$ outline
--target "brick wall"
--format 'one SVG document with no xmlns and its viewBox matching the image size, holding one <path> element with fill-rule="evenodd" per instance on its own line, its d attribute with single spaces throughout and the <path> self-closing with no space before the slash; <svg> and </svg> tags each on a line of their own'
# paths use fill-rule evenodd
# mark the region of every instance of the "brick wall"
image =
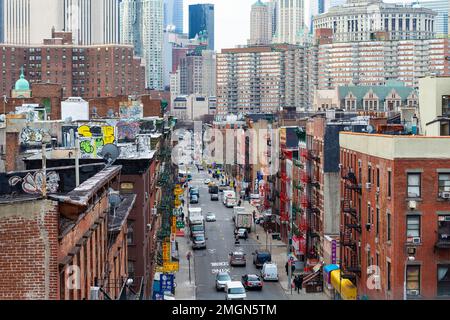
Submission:
<svg viewBox="0 0 450 320">
<path fill-rule="evenodd" d="M 34 200 L 0 205 L 0 299 L 30 300 L 43 299 L 58 299 L 59 288 L 57 255 L 58 247 L 58 215 L 57 204 L 51 201 L 43 200 Z"/>
</svg>

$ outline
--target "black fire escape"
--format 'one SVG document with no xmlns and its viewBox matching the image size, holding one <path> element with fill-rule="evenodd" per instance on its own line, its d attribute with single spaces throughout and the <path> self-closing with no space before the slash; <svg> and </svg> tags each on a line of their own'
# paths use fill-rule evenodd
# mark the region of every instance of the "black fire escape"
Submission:
<svg viewBox="0 0 450 320">
<path fill-rule="evenodd" d="M 355 283 L 357 276 L 360 276 L 361 272 L 361 265 L 359 259 L 358 250 L 360 250 L 358 242 L 362 231 L 361 226 L 360 216 L 356 207 L 354 199 L 360 194 L 362 189 L 360 183 L 358 183 L 355 173 L 350 168 L 343 173 L 343 187 L 344 196 L 342 202 L 342 209 L 340 235 L 340 241 L 341 277 L 351 280 Z"/>
</svg>

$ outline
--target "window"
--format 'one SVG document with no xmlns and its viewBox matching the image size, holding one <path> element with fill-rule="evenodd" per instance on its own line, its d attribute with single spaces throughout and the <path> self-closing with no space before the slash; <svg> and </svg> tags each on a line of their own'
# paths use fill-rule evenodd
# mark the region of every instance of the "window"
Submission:
<svg viewBox="0 0 450 320">
<path fill-rule="evenodd" d="M 439 216 L 438 219 L 438 241 L 441 242 L 450 242 L 450 215 L 445 215 L 447 216 Z"/>
<path fill-rule="evenodd" d="M 387 230 L 386 228 L 387 234 L 387 241 L 391 241 L 391 214 L 389 213 L 387 213 Z"/>
<path fill-rule="evenodd" d="M 128 221 L 127 228 L 127 244 L 132 245 L 134 244 L 134 226 L 135 222 L 133 221 Z"/>
<path fill-rule="evenodd" d="M 417 198 L 421 196 L 421 174 L 419 173 L 408 173 L 407 176 L 407 180 L 408 186 L 407 188 L 408 198 Z"/>
<path fill-rule="evenodd" d="M 371 206 L 372 205 L 368 204 L 367 211 L 367 223 L 370 224 L 372 223 L 371 214 Z"/>
<path fill-rule="evenodd" d="M 415 238 L 420 238 L 421 221 L 420 216 L 407 216 L 407 240 L 408 242 L 412 242 L 414 237 Z"/>
<path fill-rule="evenodd" d="M 438 265 L 438 269 L 437 273 L 438 277 L 437 282 L 437 295 L 440 296 L 449 296 L 450 294 L 450 264 L 446 264 L 448 265 Z"/>
<path fill-rule="evenodd" d="M 450 192 L 450 173 L 441 173 L 443 174 L 439 174 L 439 178 L 438 187 L 439 195 L 442 196 L 442 192 Z"/>
<path fill-rule="evenodd" d="M 406 294 L 409 296 L 416 296 L 420 295 L 420 266 L 418 265 L 409 265 L 407 266 L 406 275 Z"/>
<path fill-rule="evenodd" d="M 391 197 L 391 181 L 392 173 L 389 169 L 388 174 L 388 197 Z"/>
<path fill-rule="evenodd" d="M 379 234 L 379 230 L 380 216 L 380 210 L 377 206 L 376 211 L 376 235 L 378 238 Z"/>
<path fill-rule="evenodd" d="M 376 175 L 377 173 L 376 177 L 377 185 L 378 189 L 380 186 L 380 169 L 378 168 L 376 170 Z"/>
<path fill-rule="evenodd" d="M 449 95 L 446 95 L 442 96 L 442 114 L 443 116 L 447 116 L 450 115 L 450 97 Z"/>
<path fill-rule="evenodd" d="M 391 291 L 391 263 L 389 262 L 387 262 L 387 290 L 390 291 Z"/>
<path fill-rule="evenodd" d="M 134 278 L 135 276 L 135 262 L 131 260 L 128 260 L 128 277 L 130 278 Z"/>
<path fill-rule="evenodd" d="M 372 168 L 369 164 L 368 171 L 368 183 L 371 183 L 372 181 Z"/>
</svg>

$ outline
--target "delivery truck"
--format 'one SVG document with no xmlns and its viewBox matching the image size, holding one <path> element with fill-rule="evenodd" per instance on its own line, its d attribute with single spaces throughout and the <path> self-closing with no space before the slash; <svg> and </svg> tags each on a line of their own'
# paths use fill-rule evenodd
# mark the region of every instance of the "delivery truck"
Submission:
<svg viewBox="0 0 450 320">
<path fill-rule="evenodd" d="M 231 208 L 237 205 L 236 192 L 232 190 L 224 190 L 223 193 L 223 203 L 227 208 Z"/>
<path fill-rule="evenodd" d="M 247 230 L 250 234 L 253 224 L 253 214 L 245 211 L 246 210 L 242 207 L 235 207 L 234 210 L 234 214 L 233 218 L 235 225 L 235 229 L 237 230 L 243 228 L 247 229 Z"/>
</svg>

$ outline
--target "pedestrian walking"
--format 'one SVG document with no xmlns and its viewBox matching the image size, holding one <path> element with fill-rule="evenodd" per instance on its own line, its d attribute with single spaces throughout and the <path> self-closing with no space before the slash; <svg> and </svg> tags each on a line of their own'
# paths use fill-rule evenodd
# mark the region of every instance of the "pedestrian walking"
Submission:
<svg viewBox="0 0 450 320">
<path fill-rule="evenodd" d="M 238 202 L 238 207 L 240 207 L 242 202 L 241 201 L 240 199 Z"/>
<path fill-rule="evenodd" d="M 288 263 L 287 261 L 285 265 L 286 275 L 289 275 L 288 270 Z"/>
<path fill-rule="evenodd" d="M 299 294 L 300 294 L 301 286 L 299 276 L 298 274 L 296 277 L 295 275 L 294 281 L 295 289 L 298 293 Z"/>
</svg>

